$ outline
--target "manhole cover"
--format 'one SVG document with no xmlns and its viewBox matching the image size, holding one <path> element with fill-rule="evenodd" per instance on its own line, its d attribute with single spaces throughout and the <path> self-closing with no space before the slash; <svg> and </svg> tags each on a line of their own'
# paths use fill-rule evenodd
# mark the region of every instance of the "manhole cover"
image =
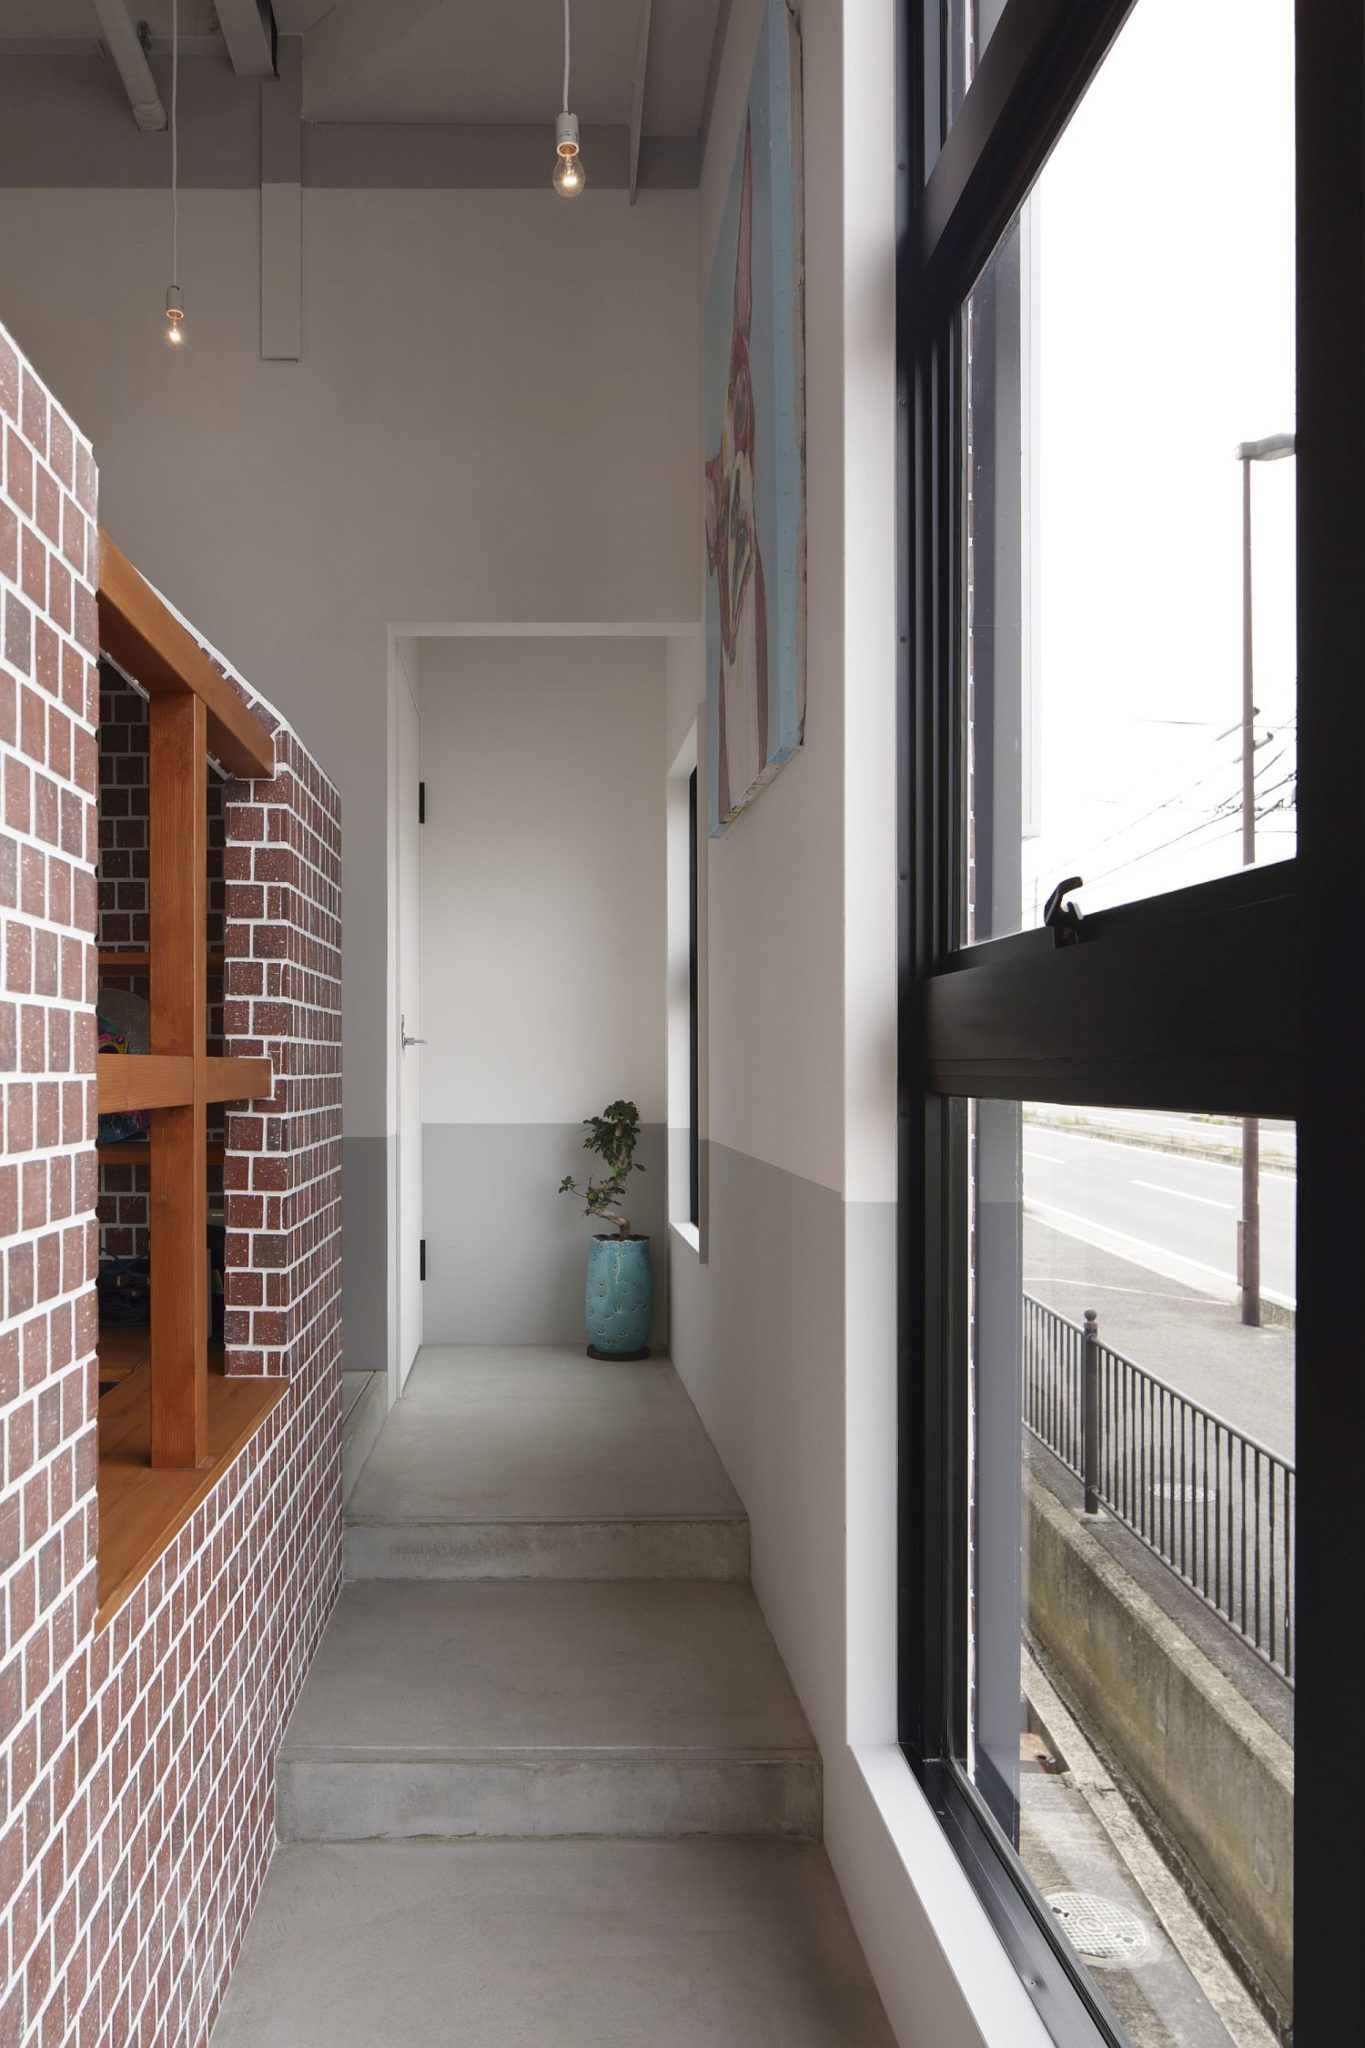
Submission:
<svg viewBox="0 0 1365 2048">
<path fill-rule="evenodd" d="M 1092 1893 L 1061 1891 L 1048 1895 L 1047 1904 L 1058 1919 L 1077 1953 L 1088 1960 L 1133 1960 L 1151 1948 L 1150 1934 L 1140 1918 L 1126 1906 Z"/>
</svg>

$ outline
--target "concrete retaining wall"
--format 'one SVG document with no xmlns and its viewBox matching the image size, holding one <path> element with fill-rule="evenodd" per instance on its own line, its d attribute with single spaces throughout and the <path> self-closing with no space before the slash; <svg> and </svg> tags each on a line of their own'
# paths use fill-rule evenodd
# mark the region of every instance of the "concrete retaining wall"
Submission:
<svg viewBox="0 0 1365 2048">
<path fill-rule="evenodd" d="M 1287 2011 L 1292 2007 L 1293 1750 L 1052 1493 L 1029 1477 L 1026 1498 L 1030 1627 L 1049 1664 L 1080 1710 L 1080 1717 L 1158 1814 L 1273 2000 Z"/>
</svg>

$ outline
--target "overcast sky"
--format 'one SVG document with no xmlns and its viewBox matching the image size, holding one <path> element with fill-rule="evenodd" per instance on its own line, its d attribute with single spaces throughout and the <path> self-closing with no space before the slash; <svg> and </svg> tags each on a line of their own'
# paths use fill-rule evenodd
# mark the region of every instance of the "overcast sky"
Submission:
<svg viewBox="0 0 1365 2048">
<path fill-rule="evenodd" d="M 1038 835 L 1024 846 L 1024 921 L 1063 874 L 1084 873 L 1088 908 L 1231 871 L 1240 865 L 1240 730 L 1241 689 L 1241 473 L 1236 444 L 1294 428 L 1292 0 L 1141 0 L 1044 172 L 1035 196 L 1038 289 L 1038 642 L 1042 680 Z M 1258 809 L 1293 798 L 1295 700 L 1293 459 L 1253 468 L 1254 589 L 1258 732 Z M 1294 811 L 1276 809 L 1257 825 L 1265 856 L 1292 853 Z"/>
</svg>

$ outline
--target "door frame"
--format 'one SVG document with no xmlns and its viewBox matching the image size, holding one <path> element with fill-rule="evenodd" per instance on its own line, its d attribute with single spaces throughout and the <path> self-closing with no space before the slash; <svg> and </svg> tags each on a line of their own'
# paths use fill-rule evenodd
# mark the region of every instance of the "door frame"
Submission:
<svg viewBox="0 0 1365 2048">
<path fill-rule="evenodd" d="M 406 1236 L 401 1195 L 405 1162 L 403 1120 L 404 1066 L 400 1041 L 403 998 L 401 975 L 405 942 L 420 950 L 420 912 L 410 935 L 404 934 L 402 910 L 402 808 L 406 800 L 402 785 L 400 725 L 404 694 L 421 720 L 410 637 L 405 630 L 391 625 L 388 632 L 386 786 L 387 828 L 386 920 L 387 928 L 384 1016 L 386 1103 L 386 1399 L 391 1409 L 401 1397 L 407 1375 L 404 1370 L 404 1323 L 402 1301 Z M 419 1296 L 418 1349 L 422 1340 Z M 420 1093 L 418 1172 L 420 1176 Z M 418 1257 L 417 1244 L 411 1246 L 411 1257 Z M 413 1078 L 420 1092 L 420 1071 Z M 418 1240 L 421 1235 L 420 1200 Z"/>
</svg>

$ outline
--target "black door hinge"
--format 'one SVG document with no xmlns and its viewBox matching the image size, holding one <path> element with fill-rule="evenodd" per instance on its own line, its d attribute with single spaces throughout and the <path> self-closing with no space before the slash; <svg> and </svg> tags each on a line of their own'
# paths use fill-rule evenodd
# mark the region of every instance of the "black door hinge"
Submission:
<svg viewBox="0 0 1365 2048">
<path fill-rule="evenodd" d="M 419 1279 L 424 1282 L 426 1278 L 426 1241 L 424 1237 L 419 1242 Z"/>
<path fill-rule="evenodd" d="M 425 824 L 425 781 L 419 781 L 418 792 L 418 804 L 419 824 Z"/>
</svg>

